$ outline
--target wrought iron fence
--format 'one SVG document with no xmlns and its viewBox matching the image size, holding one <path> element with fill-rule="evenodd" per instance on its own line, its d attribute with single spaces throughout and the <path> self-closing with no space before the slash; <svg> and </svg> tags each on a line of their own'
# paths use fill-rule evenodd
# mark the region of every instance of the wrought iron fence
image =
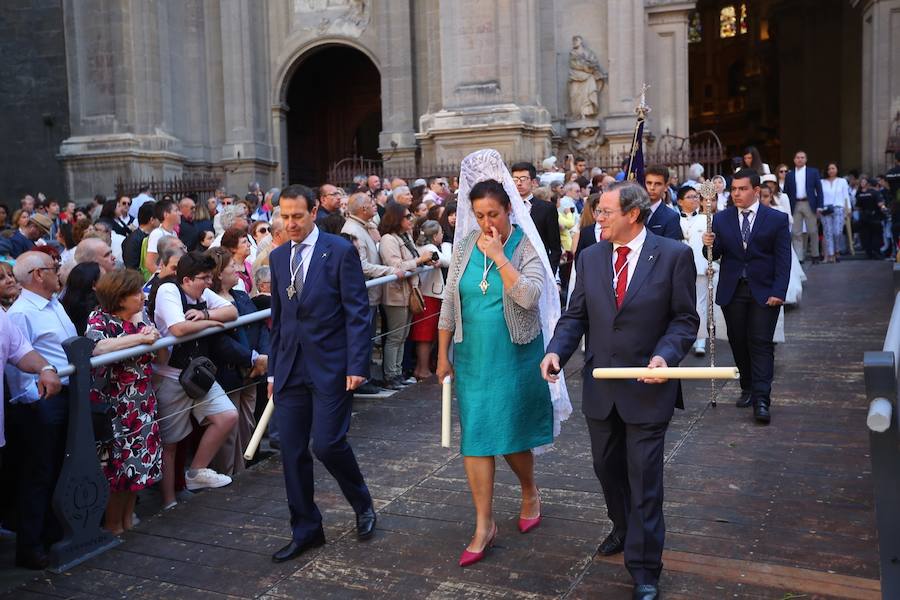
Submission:
<svg viewBox="0 0 900 600">
<path fill-rule="evenodd" d="M 117 180 L 115 187 L 117 197 L 124 195 L 132 197 L 139 194 L 144 188 L 149 188 L 149 193 L 155 198 L 160 198 L 166 195 L 171 195 L 176 201 L 185 196 L 190 196 L 196 199 L 204 199 L 215 194 L 216 189 L 221 185 L 221 179 L 213 176 L 188 176 L 162 180 L 151 179 L 143 180 Z"/>
</svg>

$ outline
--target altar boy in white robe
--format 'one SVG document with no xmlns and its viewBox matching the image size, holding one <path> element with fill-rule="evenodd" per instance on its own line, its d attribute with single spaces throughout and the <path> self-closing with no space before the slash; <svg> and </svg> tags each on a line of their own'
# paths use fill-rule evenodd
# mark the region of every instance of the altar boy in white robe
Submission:
<svg viewBox="0 0 900 600">
<path fill-rule="evenodd" d="M 707 223 L 706 214 L 700 210 L 702 201 L 698 192 L 692 186 L 682 186 L 677 193 L 677 202 L 680 213 L 680 224 L 682 231 L 684 243 L 690 246 L 693 252 L 697 274 L 696 279 L 697 312 L 700 318 L 700 322 L 697 339 L 693 346 L 693 351 L 696 356 L 704 356 L 706 352 L 707 336 L 708 285 L 706 273 L 708 261 L 703 251 L 702 235 L 706 230 Z M 714 262 L 713 295 L 718 281 L 719 262 Z M 714 202 L 711 210 L 716 211 L 716 206 Z"/>
</svg>

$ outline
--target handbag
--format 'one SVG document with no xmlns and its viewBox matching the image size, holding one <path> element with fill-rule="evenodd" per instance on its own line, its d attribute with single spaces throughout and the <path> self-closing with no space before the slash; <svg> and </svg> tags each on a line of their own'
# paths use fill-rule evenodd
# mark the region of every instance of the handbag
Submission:
<svg viewBox="0 0 900 600">
<path fill-rule="evenodd" d="M 195 399 L 200 398 L 207 394 L 215 381 L 217 369 L 214 363 L 208 358 L 204 356 L 197 356 L 192 358 L 188 365 L 183 369 L 179 375 L 179 382 L 185 392 L 190 398 Z"/>
<path fill-rule="evenodd" d="M 834 205 L 828 205 L 822 209 L 821 214 L 823 216 L 829 216 L 833 214 L 834 214 L 834 209 L 835 211 Z"/>
<path fill-rule="evenodd" d="M 408 302 L 409 311 L 414 315 L 422 314 L 425 310 L 425 302 L 424 297 L 419 287 L 408 282 L 411 289 Z"/>
</svg>

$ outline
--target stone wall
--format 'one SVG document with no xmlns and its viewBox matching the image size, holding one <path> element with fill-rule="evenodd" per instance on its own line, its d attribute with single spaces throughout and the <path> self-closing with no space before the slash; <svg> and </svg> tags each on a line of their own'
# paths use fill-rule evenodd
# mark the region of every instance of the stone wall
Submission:
<svg viewBox="0 0 900 600">
<path fill-rule="evenodd" d="M 56 157 L 61 142 L 69 134 L 69 119 L 66 72 L 66 52 L 63 29 L 61 0 L 4 0 L 0 5 L 0 113 L 0 182 L 0 202 L 18 208 L 18 199 L 26 193 L 42 192 L 49 196 L 61 199 L 65 196 L 63 170 Z"/>
</svg>

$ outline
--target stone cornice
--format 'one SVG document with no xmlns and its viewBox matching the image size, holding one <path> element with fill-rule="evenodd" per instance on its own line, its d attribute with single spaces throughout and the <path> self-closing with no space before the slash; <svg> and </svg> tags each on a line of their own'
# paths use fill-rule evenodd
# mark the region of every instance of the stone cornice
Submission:
<svg viewBox="0 0 900 600">
<path fill-rule="evenodd" d="M 644 0 L 644 8 L 649 13 L 671 12 L 690 11 L 696 8 L 696 0 Z"/>
</svg>

